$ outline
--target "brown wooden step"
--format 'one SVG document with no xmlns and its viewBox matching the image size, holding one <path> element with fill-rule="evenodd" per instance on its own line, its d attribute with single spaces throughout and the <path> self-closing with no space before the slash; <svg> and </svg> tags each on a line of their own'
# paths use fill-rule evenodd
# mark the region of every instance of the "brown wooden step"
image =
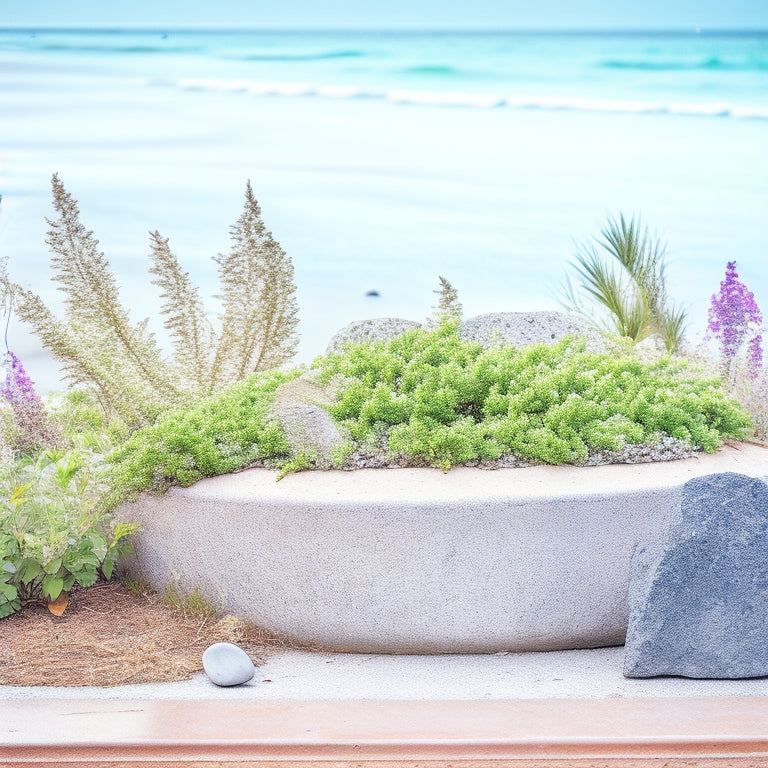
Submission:
<svg viewBox="0 0 768 768">
<path fill-rule="evenodd" d="M 29 763 L 51 766 L 196 766 L 290 766 L 308 768 L 409 766 L 423 768 L 478 766 L 604 768 L 768 767 L 768 697 L 714 697 L 706 698 L 663 698 L 433 701 L 381 701 L 73 700 L 0 700 L 0 767 Z"/>
</svg>

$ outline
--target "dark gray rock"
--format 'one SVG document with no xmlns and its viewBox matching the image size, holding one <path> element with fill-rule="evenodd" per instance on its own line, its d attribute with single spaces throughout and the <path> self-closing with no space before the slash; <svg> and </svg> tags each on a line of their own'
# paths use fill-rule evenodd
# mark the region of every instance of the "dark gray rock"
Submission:
<svg viewBox="0 0 768 768">
<path fill-rule="evenodd" d="M 630 616 L 625 651 L 624 675 L 628 677 L 681 676 L 695 678 L 742 678 L 768 675 L 768 483 L 735 473 L 724 473 L 692 479 L 683 486 L 680 518 L 658 542 L 636 550 L 632 560 L 628 596 Z"/>
<path fill-rule="evenodd" d="M 245 652 L 235 644 L 224 642 L 220 642 L 209 646 L 203 654 L 202 658 L 204 670 L 212 682 L 219 686 L 226 687 L 239 685 L 250 681 L 255 673 L 255 668 L 251 660 Z"/>
</svg>

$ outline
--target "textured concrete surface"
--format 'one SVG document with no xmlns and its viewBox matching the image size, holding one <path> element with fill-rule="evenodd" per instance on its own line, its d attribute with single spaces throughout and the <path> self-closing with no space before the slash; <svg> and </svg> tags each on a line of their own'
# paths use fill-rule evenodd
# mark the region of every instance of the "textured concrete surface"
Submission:
<svg viewBox="0 0 768 768">
<path fill-rule="evenodd" d="M 618 465 L 584 468 L 546 466 L 492 471 L 456 467 L 448 473 L 427 469 L 363 470 L 298 473 L 275 483 L 276 473 L 261 469 L 205 480 L 187 489 L 173 489 L 161 497 L 144 497 L 120 510 L 124 518 L 141 522 L 145 530 L 137 539 L 133 570 L 161 590 L 171 581 L 182 591 L 198 589 L 204 597 L 283 636 L 332 650 L 414 653 L 521 651 L 609 646 L 624 643 L 628 618 L 626 595 L 631 557 L 636 545 L 657 539 L 680 509 L 681 486 L 690 478 L 727 470 L 758 477 L 768 475 L 768 449 L 743 443 L 715 454 L 662 464 Z"/>
<path fill-rule="evenodd" d="M 768 678 L 741 680 L 699 680 L 679 678 L 627 679 L 622 674 L 624 647 L 533 653 L 438 655 L 390 655 L 315 653 L 304 651 L 284 651 L 270 657 L 256 669 L 255 677 L 244 685 L 223 689 L 216 686 L 201 672 L 189 680 L 175 683 L 129 685 L 106 688 L 92 687 L 65 688 L 49 687 L 0 687 L 0 700 L 53 699 L 142 699 L 319 701 L 330 700 L 455 700 L 564 699 L 568 700 L 605 699 L 768 697 Z"/>
<path fill-rule="evenodd" d="M 692 479 L 683 486 L 680 520 L 675 520 L 663 540 L 639 549 L 633 557 L 628 595 L 630 618 L 626 645 L 625 674 L 632 677 L 675 675 L 698 678 L 742 678 L 768 675 L 768 485 L 763 481 L 733 472 Z"/>
</svg>

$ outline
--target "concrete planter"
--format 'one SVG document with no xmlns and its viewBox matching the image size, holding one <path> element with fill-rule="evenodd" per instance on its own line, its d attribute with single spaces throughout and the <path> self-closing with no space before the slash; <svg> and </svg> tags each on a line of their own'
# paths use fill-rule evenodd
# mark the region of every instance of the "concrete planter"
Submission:
<svg viewBox="0 0 768 768">
<path fill-rule="evenodd" d="M 447 653 L 550 650 L 623 644 L 629 620 L 625 595 L 634 546 L 658 536 L 679 510 L 681 485 L 693 476 L 729 471 L 768 478 L 768 449 L 743 443 L 714 455 L 667 463 L 583 468 L 547 466 L 491 471 L 457 467 L 446 474 L 437 470 L 407 469 L 299 473 L 276 483 L 274 471 L 256 470 L 204 480 L 187 489 L 174 488 L 161 497 L 141 496 L 135 503 L 122 505 L 120 516 L 143 524 L 130 570 L 161 590 L 174 580 L 182 592 L 197 589 L 208 599 L 285 637 L 328 649 L 354 652 Z"/>
</svg>

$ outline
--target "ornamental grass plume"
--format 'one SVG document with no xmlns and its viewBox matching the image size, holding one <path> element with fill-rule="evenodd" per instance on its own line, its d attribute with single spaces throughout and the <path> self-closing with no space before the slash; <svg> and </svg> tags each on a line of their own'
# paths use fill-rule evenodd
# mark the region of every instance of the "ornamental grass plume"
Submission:
<svg viewBox="0 0 768 768">
<path fill-rule="evenodd" d="M 448 280 L 444 276 L 439 276 L 440 289 L 432 291 L 439 295 L 438 303 L 427 323 L 428 327 L 435 329 L 446 323 L 462 321 L 463 308 L 458 296 L 458 292 Z"/>
<path fill-rule="evenodd" d="M 229 254 L 217 256 L 221 311 L 218 330 L 210 322 L 198 290 L 181 267 L 165 238 L 158 231 L 150 232 L 150 272 L 161 292 L 160 311 L 173 345 L 173 356 L 167 357 L 148 328 L 148 320 L 134 323 L 126 306 L 121 303 L 117 281 L 93 233 L 81 224 L 78 205 L 55 174 L 52 179 L 53 203 L 58 218 L 47 220 L 50 227 L 46 241 L 52 252 L 53 279 L 64 294 L 64 318 L 57 317 L 34 292 L 10 281 L 0 262 L 0 298 L 11 294 L 17 316 L 29 325 L 61 365 L 68 381 L 90 391 L 110 417 L 117 417 L 132 430 L 152 423 L 166 409 L 182 406 L 223 389 L 252 373 L 280 366 L 294 355 L 298 340 L 296 330 L 298 323 L 292 262 L 265 226 L 251 186 L 247 184 L 243 213 L 231 230 L 232 248 Z"/>
<path fill-rule="evenodd" d="M 748 337 L 746 363 L 749 375 L 753 379 L 757 377 L 762 366 L 762 337 L 761 333 L 762 313 L 755 300 L 754 295 L 739 278 L 735 260 L 727 263 L 725 278 L 720 284 L 719 294 L 712 294 L 708 315 L 707 338 L 715 337 L 719 343 L 721 372 L 729 388 L 733 388 L 737 357 Z"/>
</svg>

